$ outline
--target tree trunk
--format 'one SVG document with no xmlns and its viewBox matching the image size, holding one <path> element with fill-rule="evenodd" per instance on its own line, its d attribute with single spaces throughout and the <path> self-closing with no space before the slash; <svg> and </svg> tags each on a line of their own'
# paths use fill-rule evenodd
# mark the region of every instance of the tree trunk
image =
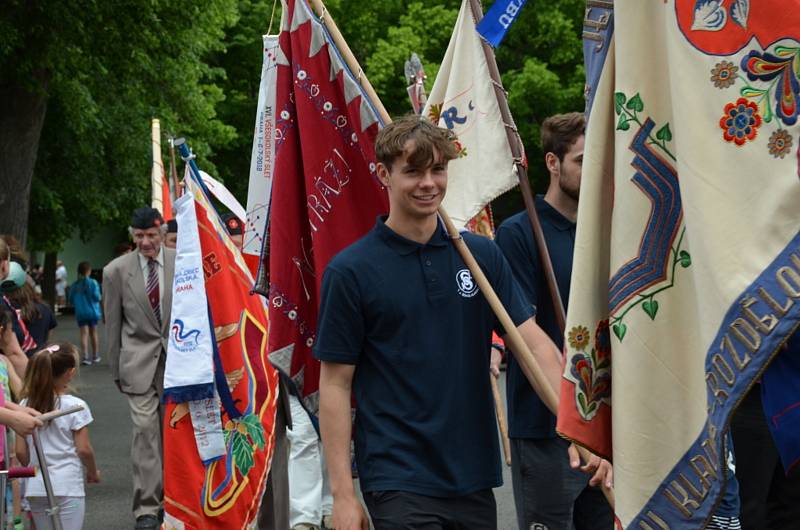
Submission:
<svg viewBox="0 0 800 530">
<path fill-rule="evenodd" d="M 46 252 L 45 256 L 42 280 L 41 289 L 42 287 L 42 299 L 53 308 L 55 307 L 56 298 L 55 285 L 55 275 L 57 259 L 57 252 Z"/>
<path fill-rule="evenodd" d="M 46 91 L 49 84 L 49 73 L 40 73 L 39 90 L 29 91 L 17 81 L 0 82 L 0 233 L 12 234 L 25 246 L 27 232 L 31 184 L 47 105 Z"/>
</svg>

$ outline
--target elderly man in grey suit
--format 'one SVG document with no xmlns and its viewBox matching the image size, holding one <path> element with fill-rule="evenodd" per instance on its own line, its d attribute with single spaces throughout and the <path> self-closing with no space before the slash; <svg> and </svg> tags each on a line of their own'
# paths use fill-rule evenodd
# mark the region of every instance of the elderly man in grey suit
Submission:
<svg viewBox="0 0 800 530">
<path fill-rule="evenodd" d="M 133 513 L 136 519 L 136 530 L 158 529 L 162 503 L 162 439 L 161 426 L 162 410 L 160 399 L 163 392 L 163 383 L 170 317 L 172 286 L 174 273 L 175 251 L 161 245 L 166 225 L 158 210 L 144 206 L 134 211 L 129 231 L 138 250 L 118 257 L 106 266 L 103 274 L 104 304 L 108 349 L 112 374 L 117 387 L 127 397 L 133 424 L 131 455 L 133 471 Z"/>
</svg>

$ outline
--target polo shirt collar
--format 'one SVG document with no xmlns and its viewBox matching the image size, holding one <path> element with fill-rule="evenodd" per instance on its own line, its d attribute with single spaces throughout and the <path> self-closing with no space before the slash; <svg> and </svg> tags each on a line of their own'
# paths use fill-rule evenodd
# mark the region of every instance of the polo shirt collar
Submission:
<svg viewBox="0 0 800 530">
<path fill-rule="evenodd" d="M 537 210 L 541 215 L 546 216 L 549 221 L 557 230 L 562 231 L 575 228 L 576 223 L 565 217 L 547 202 L 541 194 L 536 197 L 536 202 Z"/>
<path fill-rule="evenodd" d="M 377 217 L 374 229 L 378 236 L 391 248 L 401 255 L 408 255 L 426 246 L 437 247 L 446 247 L 449 243 L 449 237 L 441 220 L 437 218 L 437 229 L 434 233 L 429 241 L 424 245 L 401 236 L 385 225 L 385 222 L 388 216 L 383 215 Z"/>
</svg>

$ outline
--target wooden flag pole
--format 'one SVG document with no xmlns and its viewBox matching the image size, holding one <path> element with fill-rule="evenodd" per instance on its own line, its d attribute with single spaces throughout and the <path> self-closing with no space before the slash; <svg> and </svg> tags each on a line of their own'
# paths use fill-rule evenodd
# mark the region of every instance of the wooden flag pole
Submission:
<svg viewBox="0 0 800 530">
<path fill-rule="evenodd" d="M 161 158 L 160 122 L 157 118 L 153 118 L 151 124 L 152 161 L 151 168 L 151 207 L 155 208 L 163 213 L 163 200 L 161 182 L 163 175 L 163 163 Z"/>
<path fill-rule="evenodd" d="M 495 404 L 496 414 L 498 425 L 500 431 L 504 456 L 506 465 L 510 466 L 512 462 L 511 457 L 510 441 L 508 433 L 508 429 L 504 410 L 497 380 L 494 374 L 489 373 L 489 376 Z"/>
<path fill-rule="evenodd" d="M 558 287 L 549 253 L 535 206 L 534 198 L 527 175 L 527 169 L 523 164 L 523 155 L 522 142 L 510 111 L 508 103 L 507 93 L 503 87 L 493 48 L 481 36 L 481 42 L 501 114 L 506 130 L 508 143 L 515 161 L 524 203 L 533 231 L 553 307 L 559 330 L 563 336 L 565 332 L 566 323 L 565 310 Z M 479 0 L 469 0 L 475 25 L 483 18 L 483 12 Z M 613 510 L 615 502 L 613 489 L 603 486 L 602 490 Z M 585 448 L 575 444 L 582 459 L 588 463 L 591 453 Z"/>
<path fill-rule="evenodd" d="M 170 177 L 172 185 L 172 189 L 171 193 L 173 194 L 172 201 L 174 205 L 175 200 L 181 196 L 181 190 L 178 185 L 177 172 L 175 157 L 175 149 L 174 142 L 175 138 L 170 136 L 169 138 L 170 152 Z"/>
<path fill-rule="evenodd" d="M 550 386 L 539 364 L 522 338 L 508 313 L 500 301 L 488 280 L 466 245 L 459 231 L 441 205 L 438 211 L 456 248 L 507 334 L 506 338 L 524 373 L 534 388 L 539 389 L 539 396 L 547 407 L 554 411 L 558 410 L 558 396 L 556 390 Z M 335 23 L 329 15 L 322 0 L 310 0 L 320 20 L 324 24 L 351 71 L 355 73 L 357 80 L 374 104 L 385 124 L 389 124 L 392 120 L 363 71 Z"/>
<path fill-rule="evenodd" d="M 536 211 L 534 198 L 528 178 L 527 169 L 523 164 L 523 153 L 522 142 L 509 108 L 507 94 L 503 86 L 493 49 L 482 37 L 481 40 L 484 53 L 494 88 L 496 98 L 506 130 L 508 141 L 516 166 L 524 204 L 533 232 L 555 314 L 556 321 L 562 336 L 565 330 L 565 309 L 558 288 L 551 260 L 540 222 Z M 479 0 L 469 0 L 475 25 L 483 18 L 483 12 Z"/>
<path fill-rule="evenodd" d="M 538 389 L 539 397 L 550 410 L 557 411 L 559 399 L 557 391 L 550 386 L 540 366 L 520 334 L 474 257 L 469 250 L 458 230 L 444 209 L 440 205 L 439 213 L 456 248 L 507 334 L 506 339 L 519 363 L 524 374 L 534 388 Z M 360 66 L 338 28 L 330 16 L 321 0 L 310 0 L 320 20 L 324 24 L 351 71 L 356 72 L 357 80 L 374 104 L 385 124 L 389 124 L 392 120 Z M 577 447 L 584 461 L 589 461 L 589 453 L 585 448 Z M 614 504 L 612 491 L 604 488 L 603 490 L 612 507 Z"/>
<path fill-rule="evenodd" d="M 508 426 L 504 408 L 497 381 L 494 375 L 490 373 L 489 375 L 496 412 L 496 419 L 501 438 L 503 451 L 506 464 L 510 466 L 511 462 L 510 441 L 508 433 Z M 417 103 L 418 108 L 413 108 L 415 114 L 421 114 L 426 96 L 424 86 L 419 86 L 419 97 Z M 422 70 L 422 66 L 419 62 L 419 70 L 415 70 L 415 78 L 411 80 L 414 82 L 417 78 L 418 72 Z M 408 69 L 410 62 L 406 61 L 407 77 L 410 77 Z M 416 104 L 411 96 L 412 108 Z M 411 88 L 417 86 L 413 84 L 409 89 L 409 95 Z M 417 55 L 413 54 L 412 62 Z"/>
</svg>

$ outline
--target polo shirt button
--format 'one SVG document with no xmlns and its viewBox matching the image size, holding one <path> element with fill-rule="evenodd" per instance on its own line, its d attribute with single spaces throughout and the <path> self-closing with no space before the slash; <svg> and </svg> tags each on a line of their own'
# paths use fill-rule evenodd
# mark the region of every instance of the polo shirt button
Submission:
<svg viewBox="0 0 800 530">
<path fill-rule="evenodd" d="M 428 266 L 431 266 L 431 262 L 430 260 L 426 260 L 425 264 Z"/>
</svg>

